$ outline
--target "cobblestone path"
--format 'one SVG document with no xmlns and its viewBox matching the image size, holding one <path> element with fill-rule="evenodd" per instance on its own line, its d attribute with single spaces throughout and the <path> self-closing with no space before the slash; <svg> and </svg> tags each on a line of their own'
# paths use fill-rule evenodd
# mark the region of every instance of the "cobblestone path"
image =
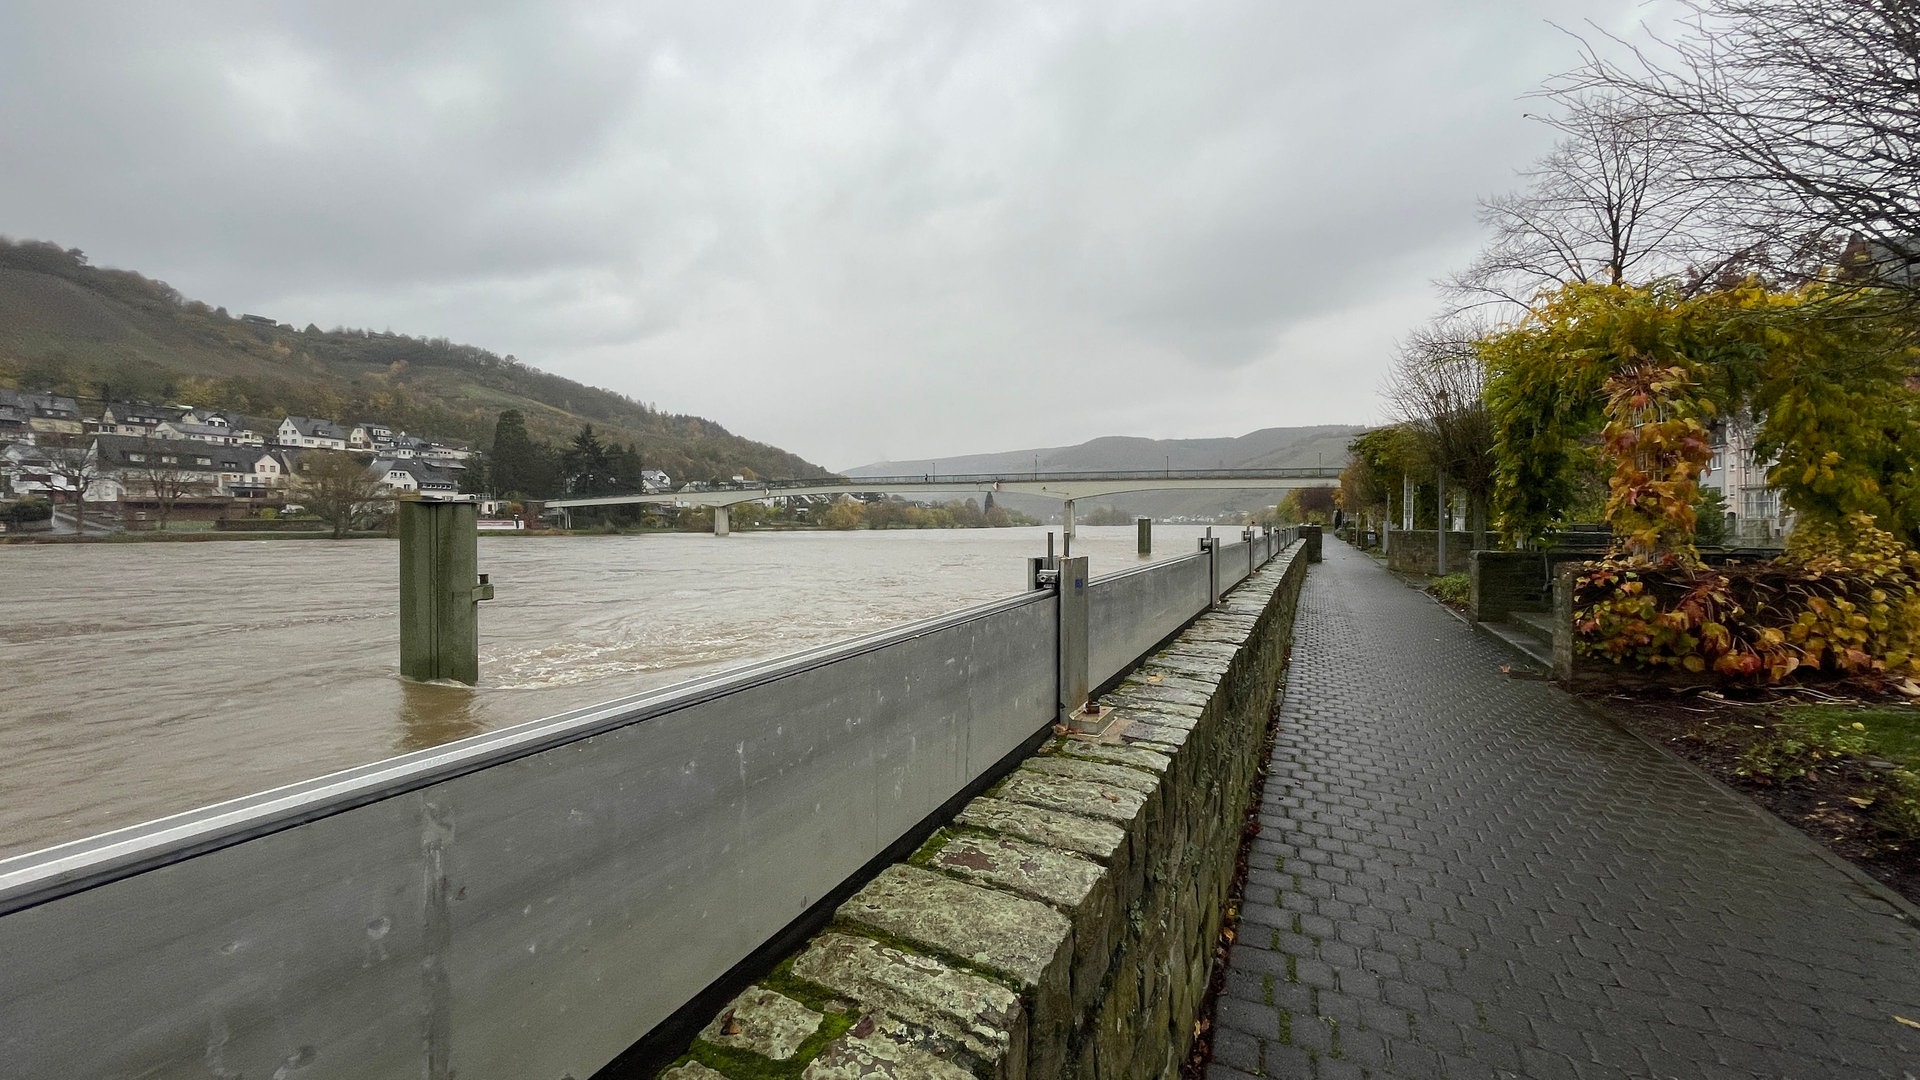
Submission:
<svg viewBox="0 0 1920 1080">
<path fill-rule="evenodd" d="M 1345 545 L 1331 540 L 1303 595 L 1290 677 L 1226 991 L 1218 1001 L 1211 1080 L 1269 1077 L 1537 1078 L 1920 1078 L 1920 1032 L 1893 1017 L 1920 1019 L 1920 929 L 1801 838 L 1548 683 L 1502 676 L 1506 653 Z"/>
</svg>

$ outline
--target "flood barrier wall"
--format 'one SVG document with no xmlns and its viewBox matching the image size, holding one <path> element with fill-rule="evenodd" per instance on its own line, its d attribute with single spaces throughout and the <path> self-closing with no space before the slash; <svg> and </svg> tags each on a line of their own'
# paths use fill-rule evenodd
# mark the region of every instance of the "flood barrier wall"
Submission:
<svg viewBox="0 0 1920 1080">
<path fill-rule="evenodd" d="M 1057 719 L 1061 606 L 1055 591 L 1037 590 L 935 619 L 499 731 L 0 862 L 0 1061 L 17 1076 L 261 1077 L 418 1076 L 428 1080 L 590 1076 L 966 791 L 983 783 Z M 1090 650 L 1103 668 L 1126 664 L 1204 612 L 1217 599 L 1209 580 L 1236 581 L 1292 540 L 1272 532 L 1195 556 L 1087 582 Z"/>
</svg>

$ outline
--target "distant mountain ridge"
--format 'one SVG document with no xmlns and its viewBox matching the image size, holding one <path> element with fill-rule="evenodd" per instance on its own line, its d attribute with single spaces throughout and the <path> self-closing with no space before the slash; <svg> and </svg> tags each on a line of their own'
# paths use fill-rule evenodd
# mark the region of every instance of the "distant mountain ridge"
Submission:
<svg viewBox="0 0 1920 1080">
<path fill-rule="evenodd" d="M 1160 439 L 1120 436 L 1099 437 L 1076 445 L 968 455 L 938 459 L 911 459 L 875 462 L 845 470 L 848 476 L 908 475 L 927 472 L 934 466 L 944 473 L 971 473 L 1089 470 L 1112 471 L 1225 468 L 1229 469 L 1288 468 L 1345 464 L 1350 439 L 1367 428 L 1360 425 L 1318 425 L 1314 426 L 1265 428 L 1234 438 Z"/>
<path fill-rule="evenodd" d="M 1341 467 L 1347 462 L 1350 440 L 1368 428 L 1360 424 L 1265 428 L 1232 438 L 1155 439 L 1121 436 L 1100 437 L 1074 445 L 928 459 L 908 459 L 873 462 L 846 470 L 844 475 L 853 476 L 1090 471 L 1128 471 Z M 1142 492 L 1083 502 L 1082 510 L 1105 507 L 1153 517 L 1234 517 L 1278 501 L 1279 492 Z M 1059 502 L 1030 496 L 1007 495 L 1002 499 L 1010 508 L 1045 518 L 1058 514 Z"/>
<path fill-rule="evenodd" d="M 489 446 L 499 413 L 518 409 L 533 438 L 562 445 L 590 423 L 603 442 L 634 445 L 644 465 L 686 480 L 728 477 L 747 470 L 767 478 L 822 476 L 826 470 L 775 446 L 745 439 L 702 417 L 666 413 L 613 391 L 587 386 L 471 345 L 364 330 L 296 328 L 254 314 L 236 317 L 135 272 L 90 266 L 83 253 L 41 241 L 0 240 L 0 387 L 55 392 L 93 403 L 105 398 L 191 405 L 258 416 L 311 415 L 351 424 L 371 420 L 427 437 Z"/>
</svg>

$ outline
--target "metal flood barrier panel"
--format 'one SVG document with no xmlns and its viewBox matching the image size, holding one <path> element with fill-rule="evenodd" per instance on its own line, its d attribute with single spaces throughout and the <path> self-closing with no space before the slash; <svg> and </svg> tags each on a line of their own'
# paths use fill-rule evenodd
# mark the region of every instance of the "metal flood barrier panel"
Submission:
<svg viewBox="0 0 1920 1080">
<path fill-rule="evenodd" d="M 1058 626 L 1053 593 L 1035 592 L 916 625 L 509 729 L 0 862 L 0 1074 L 11 1076 L 248 1078 L 423 1077 L 427 1080 L 585 1080 L 1054 718 Z"/>
<path fill-rule="evenodd" d="M 1096 688 L 1121 673 L 1159 642 L 1205 610 L 1211 604 L 1207 553 L 1200 553 L 1091 580 L 1088 587 L 1088 684 Z"/>
<path fill-rule="evenodd" d="M 1249 556 L 1251 545 L 1249 541 L 1241 540 L 1230 543 L 1222 542 L 1218 550 L 1218 585 L 1223 593 L 1250 576 Z"/>
</svg>

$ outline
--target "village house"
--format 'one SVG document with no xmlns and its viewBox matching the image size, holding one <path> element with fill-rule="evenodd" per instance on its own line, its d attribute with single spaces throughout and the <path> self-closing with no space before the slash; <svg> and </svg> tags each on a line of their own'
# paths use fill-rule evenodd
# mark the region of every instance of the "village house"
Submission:
<svg viewBox="0 0 1920 1080">
<path fill-rule="evenodd" d="M 363 451 L 377 451 L 386 449 L 392 445 L 397 433 L 387 425 L 366 421 L 354 424 L 348 433 L 348 449 Z"/>
<path fill-rule="evenodd" d="M 31 437 L 27 411 L 16 405 L 0 404 L 0 442 L 28 441 Z"/>
<path fill-rule="evenodd" d="M 341 450 L 347 450 L 347 434 L 331 421 L 309 417 L 287 416 L 280 424 L 276 434 L 276 440 L 280 446 L 307 449 L 311 448 Z"/>
<path fill-rule="evenodd" d="M 214 428 L 225 429 L 229 434 L 233 445 L 264 446 L 266 439 L 259 429 L 258 422 L 239 413 L 195 408 L 189 408 L 184 420 Z"/>
<path fill-rule="evenodd" d="M 396 492 L 430 494 L 453 494 L 459 491 L 458 472 L 418 458 L 379 458 L 372 463 L 371 470 L 389 490 Z"/>
<path fill-rule="evenodd" d="M 238 444 L 237 436 L 226 426 L 191 422 L 184 420 L 163 422 L 155 427 L 152 434 L 156 438 L 168 440 L 179 440 L 203 442 L 229 446 Z"/>
<path fill-rule="evenodd" d="M 0 489 L 15 497 L 28 496 L 47 496 L 56 490 L 64 490 L 64 486 L 56 479 L 50 457 L 46 451 L 30 443 L 16 442 L 0 447 Z"/>
<path fill-rule="evenodd" d="M 158 406 L 143 402 L 110 402 L 103 408 L 98 427 L 100 434 L 139 436 L 152 434 L 159 424 L 183 420 L 189 410 L 167 406 Z"/>
<path fill-rule="evenodd" d="M 0 406 L 9 406 L 23 414 L 30 434 L 34 436 L 78 436 L 85 433 L 85 425 L 77 403 L 74 398 L 43 392 L 18 391 L 0 388 Z"/>
<path fill-rule="evenodd" d="M 92 503 L 116 503 L 160 499 L 235 499 L 258 500 L 283 495 L 295 470 L 292 452 L 182 440 L 105 435 L 96 438 L 93 448 L 96 477 L 85 498 Z"/>
</svg>

